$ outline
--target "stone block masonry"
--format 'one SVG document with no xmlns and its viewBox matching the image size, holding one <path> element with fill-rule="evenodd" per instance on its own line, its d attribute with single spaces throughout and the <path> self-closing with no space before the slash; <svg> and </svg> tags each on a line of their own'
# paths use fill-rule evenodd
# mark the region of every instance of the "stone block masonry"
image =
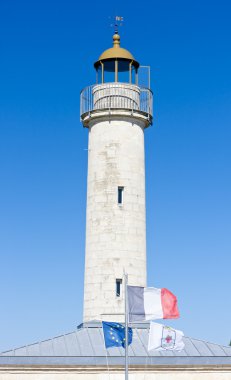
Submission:
<svg viewBox="0 0 231 380">
<path fill-rule="evenodd" d="M 124 270 L 128 273 L 129 283 L 133 285 L 146 286 L 146 233 L 145 188 L 144 139 L 144 129 L 146 125 L 144 121 L 131 115 L 124 115 L 118 110 L 117 115 L 109 116 L 93 119 L 89 123 L 88 169 L 87 192 L 87 210 L 85 272 L 84 303 L 84 321 L 96 319 L 123 320 L 124 306 L 123 287 L 122 283 L 120 295 L 116 294 L 116 280 L 122 279 Z M 118 199 L 118 191 L 121 191 L 121 199 Z"/>
</svg>

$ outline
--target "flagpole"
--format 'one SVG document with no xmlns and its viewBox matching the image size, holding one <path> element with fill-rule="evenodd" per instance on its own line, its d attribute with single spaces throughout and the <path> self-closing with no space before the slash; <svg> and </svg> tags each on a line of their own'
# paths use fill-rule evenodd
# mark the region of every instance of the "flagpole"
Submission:
<svg viewBox="0 0 231 380">
<path fill-rule="evenodd" d="M 127 291 L 128 277 L 127 273 L 124 273 L 125 283 L 125 380 L 128 380 L 128 310 Z"/>
</svg>

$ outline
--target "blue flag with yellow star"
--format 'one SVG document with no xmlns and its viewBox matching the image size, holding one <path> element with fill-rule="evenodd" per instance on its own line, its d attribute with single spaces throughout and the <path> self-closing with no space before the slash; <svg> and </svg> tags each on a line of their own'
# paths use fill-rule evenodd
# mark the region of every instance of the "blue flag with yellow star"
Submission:
<svg viewBox="0 0 231 380">
<path fill-rule="evenodd" d="M 105 343 L 105 347 L 107 348 L 115 346 L 116 347 L 123 346 L 121 347 L 125 348 L 125 328 L 122 324 L 114 322 L 107 322 L 103 321 L 102 323 L 104 336 Z M 133 335 L 132 328 L 128 327 L 128 344 L 129 346 L 132 342 L 132 337 Z"/>
</svg>

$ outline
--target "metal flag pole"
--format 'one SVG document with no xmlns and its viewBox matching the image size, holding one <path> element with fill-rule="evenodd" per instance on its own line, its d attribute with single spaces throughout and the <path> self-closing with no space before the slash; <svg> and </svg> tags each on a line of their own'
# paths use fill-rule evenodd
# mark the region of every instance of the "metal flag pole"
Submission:
<svg viewBox="0 0 231 380">
<path fill-rule="evenodd" d="M 125 380 L 128 380 L 128 308 L 127 291 L 128 277 L 127 273 L 124 273 L 125 283 Z"/>
</svg>

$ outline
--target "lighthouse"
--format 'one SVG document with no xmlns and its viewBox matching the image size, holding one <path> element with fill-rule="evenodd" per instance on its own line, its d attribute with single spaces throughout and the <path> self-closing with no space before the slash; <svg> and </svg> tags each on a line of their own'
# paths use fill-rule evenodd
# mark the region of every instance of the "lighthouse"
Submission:
<svg viewBox="0 0 231 380">
<path fill-rule="evenodd" d="M 231 380 L 231 348 L 184 336 L 185 349 L 178 352 L 171 349 L 158 350 L 154 349 L 150 350 L 148 345 L 150 328 L 149 322 L 132 324 L 133 338 L 129 351 L 129 364 L 128 360 L 128 350 L 117 347 L 106 348 L 101 322 L 96 320 L 124 322 L 124 283 L 128 281 L 129 285 L 146 286 L 146 249 L 145 194 L 144 134 L 146 129 L 152 122 L 152 93 L 149 86 L 143 86 L 142 68 L 129 51 L 120 47 L 120 38 L 117 32 L 113 37 L 113 47 L 105 51 L 94 64 L 97 82 L 81 91 L 81 119 L 89 134 L 88 159 L 86 238 L 85 280 L 84 295 L 84 323 L 80 323 L 73 331 L 0 353 L 0 380 L 35 380 L 39 379 L 66 380 L 86 380 L 94 377 L 100 380 L 108 378 L 120 380 L 124 378 L 124 366 L 127 374 L 129 365 L 130 378 L 138 380 L 168 379 L 201 380 Z"/>
<path fill-rule="evenodd" d="M 145 130 L 152 122 L 152 93 L 150 88 L 139 86 L 139 63 L 129 51 L 120 46 L 120 35 L 116 32 L 113 36 L 113 46 L 102 53 L 94 65 L 96 73 L 96 84 L 84 88 L 81 93 L 81 120 L 89 135 L 88 146 L 87 206 L 86 215 L 86 237 L 84 291 L 84 322 L 93 320 L 124 321 L 124 300 L 123 273 L 128 273 L 129 285 L 146 286 L 146 220 L 145 197 L 145 167 L 144 134 Z"/>
</svg>

